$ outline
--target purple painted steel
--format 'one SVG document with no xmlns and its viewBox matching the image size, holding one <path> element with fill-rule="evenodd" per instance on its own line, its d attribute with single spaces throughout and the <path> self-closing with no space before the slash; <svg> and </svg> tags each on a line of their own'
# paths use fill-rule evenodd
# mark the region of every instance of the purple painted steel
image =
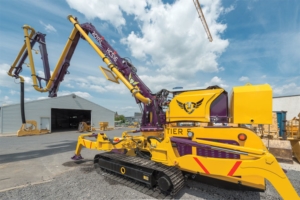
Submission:
<svg viewBox="0 0 300 200">
<path fill-rule="evenodd" d="M 241 157 L 237 154 L 229 153 L 217 150 L 212 150 L 197 148 L 197 155 L 206 157 L 219 158 L 237 159 L 238 159 Z"/>
<path fill-rule="evenodd" d="M 80 155 L 74 155 L 74 156 L 70 158 L 73 160 L 78 160 L 85 159 Z"/>
<path fill-rule="evenodd" d="M 66 52 L 66 56 L 60 67 L 59 72 L 55 78 L 54 83 L 53 81 L 53 86 L 49 91 L 49 97 L 56 97 L 59 87 L 60 83 L 64 80 L 65 75 L 68 74 L 68 67 L 70 66 L 70 62 L 72 58 L 74 52 L 76 48 L 80 38 L 80 34 L 78 31 L 72 41 L 72 43 L 67 53 Z"/>
<path fill-rule="evenodd" d="M 220 123 L 228 123 L 228 99 L 227 92 L 223 92 L 219 97 L 212 102 L 210 109 L 210 116 L 211 122 Z"/>
<path fill-rule="evenodd" d="M 165 129 L 161 128 L 152 128 L 144 127 L 139 130 L 144 131 L 162 131 Z"/>
<path fill-rule="evenodd" d="M 170 138 L 171 142 L 184 144 L 185 145 L 193 146 L 201 148 L 210 148 L 210 146 L 208 145 L 206 145 L 195 142 L 188 138 L 180 138 L 176 137 L 172 137 Z"/>
<path fill-rule="evenodd" d="M 143 104 L 143 112 L 141 124 L 141 128 L 147 128 L 142 131 L 151 131 L 156 129 L 158 130 L 162 129 L 162 125 L 166 123 L 163 110 L 158 105 L 158 100 L 155 94 L 152 94 L 151 90 L 146 86 L 136 73 L 135 67 L 125 59 L 121 58 L 118 54 L 109 44 L 105 39 L 96 29 L 91 23 L 85 23 L 80 25 L 86 32 L 91 34 L 100 45 L 100 46 L 97 45 L 100 50 L 108 57 L 112 64 L 114 64 L 126 79 L 129 80 L 129 77 L 135 81 L 133 82 L 138 82 L 137 86 L 138 86 L 142 94 L 146 97 L 151 99 L 152 104 L 148 105 Z M 149 113 L 152 112 L 152 120 L 150 124 L 150 118 Z M 137 103 L 141 103 L 136 97 L 135 99 Z"/>
<path fill-rule="evenodd" d="M 231 153 L 229 153 L 217 150 L 210 150 L 197 148 L 197 155 L 208 157 L 221 158 L 238 159 L 240 158 L 240 155 Z M 202 138 L 196 138 L 198 139 L 210 141 L 222 143 L 234 145 L 239 146 L 239 143 L 237 141 L 231 140 L 222 140 L 218 139 Z"/>
<path fill-rule="evenodd" d="M 181 144 L 183 143 L 176 143 L 177 145 L 177 149 L 179 153 L 180 156 L 189 155 L 187 154 L 192 154 L 192 146 Z"/>
<path fill-rule="evenodd" d="M 178 152 L 180 156 L 183 156 L 188 154 L 192 154 L 192 147 L 197 147 L 197 155 L 200 156 L 216 158 L 238 159 L 239 159 L 241 155 L 226 152 L 218 150 L 214 150 L 210 147 L 212 146 L 197 143 L 188 138 L 181 138 L 171 137 L 171 142 L 176 143 Z M 228 144 L 235 145 L 239 145 L 237 141 L 231 140 L 222 140 L 212 139 L 200 138 L 196 138 L 198 139 L 223 143 Z"/>
<path fill-rule="evenodd" d="M 41 89 L 42 87 L 41 80 L 45 80 L 46 84 L 47 84 L 50 78 L 50 69 L 48 59 L 48 55 L 46 47 L 45 35 L 46 36 L 47 35 L 39 32 L 37 32 L 31 39 L 30 45 L 32 49 L 37 41 L 38 42 L 42 61 L 43 63 L 44 73 L 45 77 L 41 77 L 37 75 L 36 76 L 39 82 L 39 85 Z M 28 56 L 28 50 L 26 49 L 21 58 L 18 64 L 14 70 L 14 76 L 15 78 L 19 78 L 19 74 L 22 70 L 22 66 L 27 58 Z"/>
</svg>

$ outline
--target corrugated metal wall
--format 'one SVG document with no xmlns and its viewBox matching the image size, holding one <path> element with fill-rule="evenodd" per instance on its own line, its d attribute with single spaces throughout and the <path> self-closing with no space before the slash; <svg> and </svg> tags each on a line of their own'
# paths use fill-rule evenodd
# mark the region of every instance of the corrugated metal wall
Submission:
<svg viewBox="0 0 300 200">
<path fill-rule="evenodd" d="M 48 117 L 50 121 L 50 129 L 51 127 L 51 108 L 66 109 L 91 110 L 91 121 L 97 129 L 99 126 L 99 122 L 102 121 L 109 122 L 109 126 L 114 126 L 114 118 L 115 112 L 98 105 L 76 95 L 69 95 L 65 96 L 34 101 L 25 103 L 25 112 L 26 120 L 33 120 L 37 121 L 38 129 L 40 129 L 41 119 L 43 117 Z M 16 134 L 22 124 L 20 110 L 20 104 L 13 105 L 3 106 L 0 112 L 2 111 L 2 123 L 0 129 L 0 134 Z"/>
<path fill-rule="evenodd" d="M 300 95 L 298 95 L 296 96 L 276 97 L 273 98 L 273 111 L 287 111 L 286 115 L 286 119 L 289 120 L 293 119 L 291 118 L 297 117 L 300 111 Z"/>
</svg>

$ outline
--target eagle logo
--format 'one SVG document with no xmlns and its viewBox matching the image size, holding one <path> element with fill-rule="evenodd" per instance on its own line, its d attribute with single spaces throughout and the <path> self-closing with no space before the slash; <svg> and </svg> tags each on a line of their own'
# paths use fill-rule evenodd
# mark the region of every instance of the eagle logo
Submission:
<svg viewBox="0 0 300 200">
<path fill-rule="evenodd" d="M 138 84 L 140 82 L 136 82 L 132 77 L 130 72 L 129 77 L 130 78 L 128 78 L 130 83 L 134 86 Z"/>
<path fill-rule="evenodd" d="M 189 102 L 183 103 L 177 100 L 176 100 L 178 104 L 178 105 L 180 108 L 185 110 L 188 114 L 192 114 L 194 111 L 196 109 L 200 107 L 204 99 L 203 97 L 201 100 L 195 103 L 193 102 Z"/>
</svg>

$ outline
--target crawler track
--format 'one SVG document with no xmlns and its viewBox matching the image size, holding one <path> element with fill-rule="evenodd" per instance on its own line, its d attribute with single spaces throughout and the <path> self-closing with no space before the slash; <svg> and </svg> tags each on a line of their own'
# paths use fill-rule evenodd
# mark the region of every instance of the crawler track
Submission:
<svg viewBox="0 0 300 200">
<path fill-rule="evenodd" d="M 184 177 L 179 169 L 175 167 L 169 167 L 159 163 L 153 161 L 138 157 L 127 156 L 123 154 L 118 154 L 110 152 L 106 153 L 102 153 L 95 156 L 94 163 L 95 168 L 98 173 L 104 176 L 120 183 L 152 197 L 162 199 L 170 199 L 180 191 L 185 184 L 185 180 Z M 157 181 L 155 180 L 153 185 L 146 184 L 131 177 L 125 176 L 121 174 L 117 171 L 112 168 L 109 169 L 102 166 L 100 160 L 102 159 L 108 159 L 113 162 L 117 164 L 134 166 L 135 169 L 138 170 L 144 169 L 145 170 L 155 171 L 155 174 L 162 173 L 167 176 L 172 184 L 172 188 L 167 192 L 160 190 L 157 184 Z"/>
</svg>

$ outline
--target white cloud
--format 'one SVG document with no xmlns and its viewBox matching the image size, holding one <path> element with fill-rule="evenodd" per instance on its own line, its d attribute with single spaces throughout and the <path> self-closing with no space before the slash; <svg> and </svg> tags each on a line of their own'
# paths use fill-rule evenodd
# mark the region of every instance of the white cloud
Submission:
<svg viewBox="0 0 300 200">
<path fill-rule="evenodd" d="M 65 87 L 74 88 L 74 86 L 69 83 L 65 85 L 67 86 Z"/>
<path fill-rule="evenodd" d="M 5 101 L 9 100 L 9 98 L 10 97 L 6 96 L 4 98 Z"/>
<path fill-rule="evenodd" d="M 83 98 L 84 98 L 88 99 L 92 97 L 88 92 L 84 92 L 78 91 L 74 92 L 66 91 L 60 91 L 62 92 L 58 92 L 58 96 L 63 96 L 68 95 L 73 93 Z"/>
<path fill-rule="evenodd" d="M 267 76 L 266 75 L 262 75 L 261 78 L 266 78 Z"/>
<path fill-rule="evenodd" d="M 9 76 L 8 76 L 7 72 L 9 71 L 10 67 L 8 64 L 4 63 L 2 64 L 0 64 L 0 84 L 2 87 L 5 86 L 10 86 L 14 78 Z"/>
<path fill-rule="evenodd" d="M 37 70 L 37 75 L 41 77 L 45 77 L 45 76 L 44 72 L 39 70 L 38 72 Z"/>
<path fill-rule="evenodd" d="M 10 90 L 10 94 L 12 95 L 17 94 L 19 94 L 19 92 L 14 90 Z"/>
<path fill-rule="evenodd" d="M 243 76 L 239 78 L 239 81 L 246 82 L 244 81 L 249 81 L 249 79 L 250 78 Z"/>
<path fill-rule="evenodd" d="M 227 88 L 229 86 L 227 85 L 226 85 L 222 79 L 216 76 L 214 76 L 209 82 L 205 83 L 206 88 L 207 87 L 210 86 L 217 85 L 223 88 Z"/>
<path fill-rule="evenodd" d="M 295 91 L 298 91 L 298 95 L 300 90 L 300 85 L 297 86 L 295 83 L 291 83 L 289 84 L 288 84 L 281 86 L 278 87 L 276 86 L 273 87 L 273 93 L 277 95 L 284 95 L 295 94 Z"/>
<path fill-rule="evenodd" d="M 153 76 L 147 75 L 141 75 L 140 77 L 143 81 L 149 88 L 151 90 L 154 92 L 157 92 L 163 88 L 172 88 L 179 85 L 184 85 L 184 81 L 178 80 L 177 81 L 174 77 L 170 77 L 166 75 L 160 74 L 158 75 Z M 178 85 L 174 85 L 175 82 Z"/>
<path fill-rule="evenodd" d="M 40 19 L 40 24 L 44 26 L 45 30 L 48 32 L 57 32 L 55 28 L 50 24 L 46 24 L 42 21 Z"/>
<path fill-rule="evenodd" d="M 219 67 L 219 71 L 224 71 L 226 69 L 223 67 Z"/>
<path fill-rule="evenodd" d="M 234 10 L 235 8 L 235 6 L 233 5 L 229 6 L 231 7 L 224 8 L 223 12 L 225 13 L 223 14 L 226 14 Z"/>
<path fill-rule="evenodd" d="M 106 89 L 101 86 L 97 85 L 90 85 L 90 89 L 92 89 L 97 92 L 102 93 L 108 90 L 106 90 Z"/>
<path fill-rule="evenodd" d="M 127 93 L 129 91 L 123 83 L 118 84 L 114 83 L 111 82 L 102 77 L 88 76 L 86 78 L 74 77 L 71 78 L 67 77 L 64 81 L 65 86 L 69 88 L 74 88 L 76 87 L 86 91 L 90 91 L 98 93 L 103 93 L 114 92 L 122 94 Z"/>
<path fill-rule="evenodd" d="M 114 92 L 122 94 L 125 94 L 130 93 L 130 92 L 126 86 L 122 83 L 118 84 L 114 83 L 110 83 L 106 85 L 105 88 L 107 92 Z"/>
<path fill-rule="evenodd" d="M 144 73 L 152 71 L 150 69 L 146 67 L 138 66 L 137 69 L 137 73 Z"/>
<path fill-rule="evenodd" d="M 37 100 L 48 99 L 50 97 L 38 97 Z M 29 100 L 30 100 L 30 99 L 29 98 Z"/>
<path fill-rule="evenodd" d="M 201 1 L 205 17 L 214 40 L 211 44 L 208 42 L 206 34 L 193 3 L 185 0 L 180 0 L 176 1 L 172 4 L 164 4 L 160 1 L 153 1 L 141 0 L 137 1 L 131 0 L 127 1 L 119 0 L 106 2 L 91 0 L 81 1 L 83 0 L 66 0 L 72 9 L 73 8 L 82 13 L 89 19 L 99 18 L 107 21 L 119 29 L 126 26 L 126 20 L 122 14 L 133 15 L 139 29 L 138 31 L 133 31 L 128 35 L 121 39 L 121 43 L 127 45 L 133 57 L 143 60 L 147 63 L 151 63 L 158 67 L 159 73 L 174 77 L 178 80 L 182 80 L 193 77 L 199 71 L 212 72 L 216 72 L 223 69 L 218 66 L 217 59 L 225 50 L 229 42 L 220 38 L 220 34 L 226 29 L 226 25 L 220 23 L 217 19 L 222 12 L 220 0 L 213 1 L 205 0 Z"/>
<path fill-rule="evenodd" d="M 95 84 L 101 84 L 99 83 L 103 84 L 108 82 L 107 81 L 106 79 L 102 77 L 89 76 L 87 77 L 89 84 L 91 82 Z M 81 80 L 82 82 L 82 79 Z"/>
<path fill-rule="evenodd" d="M 123 11 L 129 14 L 141 15 L 145 10 L 144 9 L 147 4 L 148 3 L 144 0 L 138 0 L 140 1 L 132 0 L 126 0 L 128 1 L 121 0 L 109 1 L 87 0 L 83 1 L 79 0 L 67 0 L 67 2 L 71 8 L 72 8 L 85 15 L 86 18 L 90 20 L 95 18 L 99 18 L 103 20 L 107 20 L 117 28 L 118 28 L 123 25 L 126 25 L 126 22 L 122 12 Z M 98 12 L 100 8 L 101 12 Z"/>
</svg>

